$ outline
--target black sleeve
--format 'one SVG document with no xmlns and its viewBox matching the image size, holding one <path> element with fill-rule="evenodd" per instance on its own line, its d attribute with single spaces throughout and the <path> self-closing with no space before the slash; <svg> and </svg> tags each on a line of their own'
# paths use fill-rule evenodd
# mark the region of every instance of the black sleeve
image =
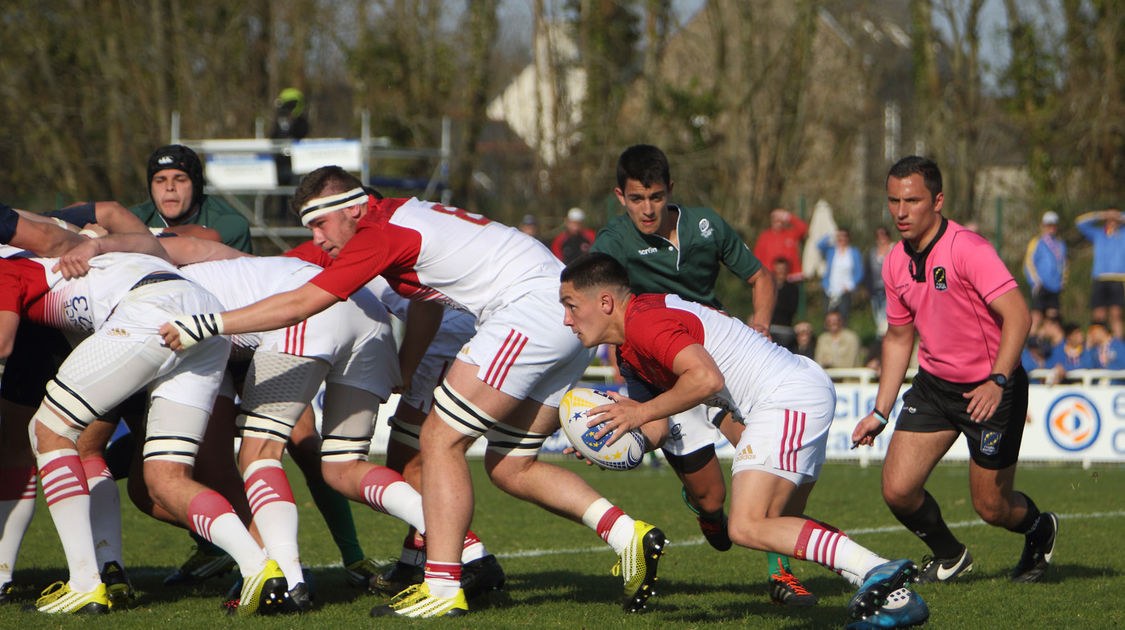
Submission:
<svg viewBox="0 0 1125 630">
<path fill-rule="evenodd" d="M 56 210 L 46 213 L 47 215 L 55 218 L 59 218 L 73 225 L 80 227 L 97 222 L 94 202 L 90 202 Z"/>
<path fill-rule="evenodd" d="M 0 243 L 5 244 L 9 243 L 14 236 L 19 218 L 18 213 L 10 206 L 0 203 Z"/>
<path fill-rule="evenodd" d="M 642 403 L 651 400 L 663 392 L 662 391 L 641 378 L 634 369 L 621 359 L 620 353 L 618 353 L 618 364 L 619 370 L 626 383 L 628 397 L 633 400 Z"/>
</svg>

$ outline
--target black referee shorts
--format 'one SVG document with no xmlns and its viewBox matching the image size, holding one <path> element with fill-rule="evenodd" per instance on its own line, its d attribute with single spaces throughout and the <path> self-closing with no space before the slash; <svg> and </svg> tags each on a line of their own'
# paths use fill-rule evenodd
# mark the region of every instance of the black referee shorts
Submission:
<svg viewBox="0 0 1125 630">
<path fill-rule="evenodd" d="M 969 446 L 971 459 L 981 467 L 992 470 L 1000 470 L 1017 462 L 1025 424 L 1028 404 L 1028 375 L 1021 366 L 1016 368 L 1004 389 L 999 406 L 990 419 L 980 423 L 974 422 L 967 411 L 969 400 L 961 396 L 983 383 L 956 383 L 942 379 L 920 370 L 914 379 L 912 387 L 903 395 L 903 406 L 895 425 L 895 431 L 930 432 L 954 430 L 964 434 Z"/>
</svg>

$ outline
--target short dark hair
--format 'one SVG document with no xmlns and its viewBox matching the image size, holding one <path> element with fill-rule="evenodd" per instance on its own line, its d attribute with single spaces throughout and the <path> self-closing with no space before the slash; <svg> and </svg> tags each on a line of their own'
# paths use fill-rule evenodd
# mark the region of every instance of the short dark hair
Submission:
<svg viewBox="0 0 1125 630">
<path fill-rule="evenodd" d="M 303 205 L 311 199 L 323 196 L 327 193 L 335 194 L 345 192 L 357 188 L 362 188 L 369 194 L 378 199 L 384 198 L 376 189 L 363 185 L 360 179 L 341 167 L 333 165 L 318 168 L 302 177 L 290 202 L 290 210 L 298 215 Z"/>
<path fill-rule="evenodd" d="M 607 286 L 620 289 L 629 290 L 629 279 L 627 271 L 623 265 L 610 255 L 597 252 L 582 255 L 574 260 L 561 272 L 560 282 L 571 282 L 577 290 L 583 290 L 593 287 Z"/>
<path fill-rule="evenodd" d="M 941 172 L 937 164 L 928 158 L 912 155 L 901 159 L 893 165 L 888 174 L 888 182 L 891 177 L 898 179 L 903 179 L 915 174 L 921 175 L 925 185 L 933 197 L 942 192 L 942 177 Z"/>
<path fill-rule="evenodd" d="M 620 155 L 617 165 L 617 184 L 620 189 L 624 190 L 628 179 L 634 179 L 647 188 L 658 182 L 662 182 L 667 187 L 671 183 L 670 168 L 666 155 L 656 146 L 640 144 L 629 147 Z"/>
</svg>

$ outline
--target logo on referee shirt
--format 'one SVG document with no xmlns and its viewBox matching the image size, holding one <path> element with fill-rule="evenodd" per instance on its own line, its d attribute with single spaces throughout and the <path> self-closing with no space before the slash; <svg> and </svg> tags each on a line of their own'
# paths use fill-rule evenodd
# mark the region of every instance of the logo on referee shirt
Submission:
<svg viewBox="0 0 1125 630">
<path fill-rule="evenodd" d="M 934 286 L 936 290 L 943 291 L 947 290 L 948 287 L 946 279 L 946 272 L 944 268 L 939 266 L 933 269 L 933 276 Z"/>
</svg>

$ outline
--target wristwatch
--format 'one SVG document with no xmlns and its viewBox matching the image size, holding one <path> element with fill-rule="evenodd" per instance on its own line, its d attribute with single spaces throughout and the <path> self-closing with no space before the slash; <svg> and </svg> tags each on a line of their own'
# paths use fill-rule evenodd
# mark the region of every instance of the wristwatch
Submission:
<svg viewBox="0 0 1125 630">
<path fill-rule="evenodd" d="M 994 383 L 1002 388 L 1006 386 L 1008 379 L 1004 374 L 994 373 L 987 378 Z"/>
</svg>

